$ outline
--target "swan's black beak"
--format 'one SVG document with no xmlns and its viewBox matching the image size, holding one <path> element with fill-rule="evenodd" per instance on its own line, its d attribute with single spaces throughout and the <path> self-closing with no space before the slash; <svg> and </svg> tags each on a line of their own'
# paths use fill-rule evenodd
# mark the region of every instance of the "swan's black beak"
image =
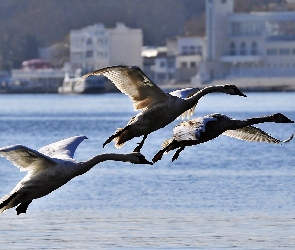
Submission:
<svg viewBox="0 0 295 250">
<path fill-rule="evenodd" d="M 295 122 L 284 115 L 280 113 L 278 113 L 276 114 L 280 117 L 280 121 L 276 123 L 293 123 Z"/>
<path fill-rule="evenodd" d="M 238 89 L 236 89 L 236 94 L 240 96 L 246 97 L 248 96 L 243 93 Z"/>
<path fill-rule="evenodd" d="M 138 156 L 139 159 L 141 164 L 148 164 L 153 165 L 153 163 L 149 161 L 142 155 L 143 156 Z"/>
<path fill-rule="evenodd" d="M 294 123 L 294 121 L 286 117 L 286 123 Z"/>
</svg>

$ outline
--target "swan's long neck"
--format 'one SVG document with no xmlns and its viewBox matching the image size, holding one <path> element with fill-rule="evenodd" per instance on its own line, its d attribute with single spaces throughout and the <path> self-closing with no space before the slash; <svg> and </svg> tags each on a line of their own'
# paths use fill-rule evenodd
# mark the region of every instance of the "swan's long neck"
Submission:
<svg viewBox="0 0 295 250">
<path fill-rule="evenodd" d="M 118 161 L 130 161 L 130 158 L 129 160 L 128 155 L 122 154 L 108 153 L 103 154 L 97 155 L 85 161 L 80 163 L 79 167 L 79 171 L 80 173 L 78 175 L 84 174 L 96 165 L 101 162 L 109 160 Z"/>
<path fill-rule="evenodd" d="M 223 92 L 224 88 L 222 85 L 218 85 L 216 86 L 209 86 L 204 88 L 199 91 L 194 95 L 186 100 L 186 101 L 192 105 L 195 105 L 199 100 L 201 98 L 207 94 L 209 93 L 218 92 Z"/>
<path fill-rule="evenodd" d="M 231 124 L 230 129 L 236 129 L 245 127 L 251 125 L 262 123 L 269 122 L 273 122 L 273 120 L 272 116 L 264 116 L 262 117 L 251 118 L 244 120 L 232 120 L 233 122 Z"/>
</svg>

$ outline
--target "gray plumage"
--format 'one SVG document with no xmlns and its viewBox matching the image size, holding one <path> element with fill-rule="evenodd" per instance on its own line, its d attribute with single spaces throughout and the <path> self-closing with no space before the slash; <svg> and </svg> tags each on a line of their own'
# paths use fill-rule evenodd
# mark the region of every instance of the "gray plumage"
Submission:
<svg viewBox="0 0 295 250">
<path fill-rule="evenodd" d="M 256 127 L 251 125 L 268 122 L 283 123 L 295 123 L 281 113 L 278 113 L 267 116 L 260 117 L 245 119 L 247 120 L 236 120 L 222 114 L 211 114 L 203 117 L 199 117 L 188 121 L 185 121 L 176 126 L 173 131 L 173 137 L 164 141 L 162 145 L 162 149 L 153 157 L 153 163 L 161 159 L 163 154 L 178 148 L 172 159 L 173 161 L 177 159 L 181 151 L 187 146 L 195 145 L 206 142 L 215 138 L 220 135 L 224 135 L 236 138 L 237 139 L 255 142 L 263 142 L 280 144 L 281 143 L 290 141 L 293 137 L 293 134 L 286 141 L 282 141 L 271 136 L 271 135 Z"/>
<path fill-rule="evenodd" d="M 110 79 L 121 92 L 127 95 L 131 98 L 135 110 L 142 110 L 136 116 L 132 117 L 124 128 L 118 128 L 114 134 L 107 139 L 103 145 L 104 146 L 114 140 L 116 149 L 122 147 L 124 143 L 136 137 L 144 136 L 138 147 L 134 150 L 139 152 L 145 140 L 149 134 L 159 129 L 164 127 L 181 115 L 189 117 L 191 116 L 200 98 L 209 93 L 216 92 L 220 92 L 232 95 L 246 96 L 234 85 L 227 85 L 209 86 L 202 89 L 196 88 L 190 88 L 174 91 L 170 93 L 165 93 L 145 75 L 143 71 L 138 67 L 118 66 L 113 66 L 91 72 L 83 76 L 83 79 L 91 75 L 103 75 Z"/>
</svg>

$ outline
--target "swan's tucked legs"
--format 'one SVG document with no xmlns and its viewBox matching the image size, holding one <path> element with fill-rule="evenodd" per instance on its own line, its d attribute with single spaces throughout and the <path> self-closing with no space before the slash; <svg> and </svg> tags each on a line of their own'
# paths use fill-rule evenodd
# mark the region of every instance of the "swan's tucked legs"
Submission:
<svg viewBox="0 0 295 250">
<path fill-rule="evenodd" d="M 185 147 L 180 147 L 175 153 L 175 154 L 173 155 L 172 162 L 177 159 L 178 159 L 178 157 L 181 151 L 183 151 Z"/>
<path fill-rule="evenodd" d="M 141 148 L 142 148 L 145 141 L 148 135 L 146 133 L 143 137 L 142 141 L 139 143 L 138 142 L 138 146 L 134 149 L 134 152 L 140 152 Z"/>
<path fill-rule="evenodd" d="M 15 210 L 17 211 L 17 215 L 21 214 L 22 213 L 26 213 L 26 211 L 29 205 L 32 201 L 33 200 L 29 200 L 29 201 L 22 202 Z"/>
<path fill-rule="evenodd" d="M 111 136 L 103 143 L 103 148 L 104 148 L 106 144 L 110 143 L 112 140 L 118 136 L 118 134 L 115 134 Z"/>
<path fill-rule="evenodd" d="M 169 147 L 170 147 L 177 142 L 175 141 L 177 140 L 174 140 L 164 148 L 160 150 L 159 151 L 153 158 L 152 160 L 154 163 L 162 159 L 163 154 L 167 151 Z"/>
<path fill-rule="evenodd" d="M 121 136 L 119 135 L 125 131 L 125 130 L 129 128 L 129 126 L 126 126 L 125 128 L 119 131 L 111 136 L 103 143 L 103 147 L 105 147 L 105 145 L 109 143 L 115 138 L 119 136 Z"/>
<path fill-rule="evenodd" d="M 165 151 L 165 149 L 161 149 L 163 150 L 159 150 L 158 153 L 154 156 L 152 160 L 154 163 L 162 159 L 162 157 Z"/>
<path fill-rule="evenodd" d="M 0 209 L 1 209 L 9 204 L 10 201 L 16 197 L 17 193 L 14 193 L 7 198 L 8 199 L 3 200 L 1 204 L 0 205 Z"/>
</svg>

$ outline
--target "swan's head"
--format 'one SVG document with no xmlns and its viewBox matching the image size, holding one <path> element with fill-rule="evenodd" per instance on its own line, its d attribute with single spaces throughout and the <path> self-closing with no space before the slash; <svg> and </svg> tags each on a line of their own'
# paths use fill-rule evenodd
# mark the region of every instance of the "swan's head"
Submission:
<svg viewBox="0 0 295 250">
<path fill-rule="evenodd" d="M 223 90 L 221 91 L 227 94 L 233 95 L 237 95 L 245 97 L 248 97 L 243 93 L 234 85 L 223 85 Z"/>
<path fill-rule="evenodd" d="M 139 152 L 134 152 L 130 153 L 128 158 L 131 163 L 136 164 L 148 164 L 153 165 L 153 163 L 147 160 L 144 155 L 143 155 Z"/>
<path fill-rule="evenodd" d="M 272 117 L 274 122 L 277 123 L 294 123 L 294 121 L 293 121 L 284 115 L 280 113 L 275 113 L 277 114 L 273 114 Z"/>
</svg>

